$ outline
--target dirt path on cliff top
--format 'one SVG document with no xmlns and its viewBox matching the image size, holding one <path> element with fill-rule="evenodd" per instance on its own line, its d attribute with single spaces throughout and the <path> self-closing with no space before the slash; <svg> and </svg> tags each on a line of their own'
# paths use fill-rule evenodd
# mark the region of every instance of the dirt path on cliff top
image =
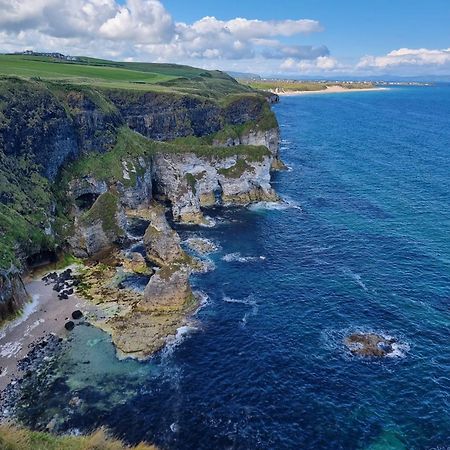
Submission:
<svg viewBox="0 0 450 450">
<path fill-rule="evenodd" d="M 26 304 L 21 316 L 10 322 L 0 329 L 0 393 L 15 378 L 22 374 L 17 367 L 18 361 L 25 357 L 36 342 L 51 333 L 64 336 L 68 333 L 64 327 L 65 323 L 70 320 L 72 312 L 79 309 L 84 312 L 89 311 L 94 307 L 87 302 L 73 294 L 66 300 L 59 300 L 57 292 L 53 290 L 53 284 L 47 285 L 41 280 L 42 274 L 38 277 L 26 280 L 25 285 L 32 300 Z"/>
</svg>

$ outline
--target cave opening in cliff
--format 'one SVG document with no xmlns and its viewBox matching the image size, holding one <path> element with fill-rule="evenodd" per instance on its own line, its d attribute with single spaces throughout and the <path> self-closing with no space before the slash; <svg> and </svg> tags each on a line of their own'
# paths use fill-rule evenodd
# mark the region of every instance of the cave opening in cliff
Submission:
<svg viewBox="0 0 450 450">
<path fill-rule="evenodd" d="M 99 194 L 95 193 L 87 193 L 79 196 L 75 199 L 75 202 L 77 206 L 80 210 L 85 211 L 89 210 L 93 205 L 99 196 Z"/>
<path fill-rule="evenodd" d="M 30 255 L 26 260 L 27 266 L 32 269 L 50 264 L 55 263 L 59 260 L 58 255 L 56 251 L 46 250 Z"/>
<path fill-rule="evenodd" d="M 218 184 L 216 188 L 213 192 L 215 198 L 215 202 L 217 205 L 221 205 L 223 202 L 223 189 L 221 184 L 218 180 Z"/>
</svg>

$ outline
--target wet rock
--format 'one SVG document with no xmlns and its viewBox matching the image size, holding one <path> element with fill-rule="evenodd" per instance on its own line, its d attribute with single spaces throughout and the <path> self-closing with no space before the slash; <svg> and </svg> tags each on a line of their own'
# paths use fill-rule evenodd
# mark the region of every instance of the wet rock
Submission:
<svg viewBox="0 0 450 450">
<path fill-rule="evenodd" d="M 83 317 L 83 313 L 79 310 L 76 310 L 72 312 L 72 317 L 74 320 L 78 320 L 82 318 Z"/>
<path fill-rule="evenodd" d="M 72 321 L 67 321 L 69 322 L 66 322 L 64 326 L 66 330 L 71 331 L 74 329 L 75 325 L 76 324 Z"/>
<path fill-rule="evenodd" d="M 352 354 L 365 357 L 384 357 L 393 352 L 393 344 L 397 342 L 394 338 L 387 338 L 381 335 L 373 333 L 355 333 L 348 336 L 343 341 Z"/>
</svg>

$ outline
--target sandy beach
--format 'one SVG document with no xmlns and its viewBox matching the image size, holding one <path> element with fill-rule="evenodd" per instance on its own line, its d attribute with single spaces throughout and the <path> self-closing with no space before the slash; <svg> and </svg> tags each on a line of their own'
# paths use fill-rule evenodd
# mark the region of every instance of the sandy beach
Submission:
<svg viewBox="0 0 450 450">
<path fill-rule="evenodd" d="M 354 92 L 371 91 L 388 90 L 388 88 L 382 87 L 369 88 L 355 89 L 348 89 L 341 86 L 329 86 L 325 90 L 309 91 L 295 91 L 277 92 L 273 92 L 280 96 L 296 96 L 300 95 L 321 94 L 344 93 Z"/>
<path fill-rule="evenodd" d="M 0 393 L 15 378 L 21 375 L 16 363 L 26 356 L 35 343 L 52 333 L 64 337 L 69 333 L 64 326 L 67 321 L 72 320 L 71 316 L 73 311 L 80 310 L 85 314 L 96 310 L 93 305 L 73 294 L 66 300 L 58 300 L 58 294 L 53 288 L 53 284 L 47 285 L 41 278 L 43 274 L 25 280 L 25 285 L 32 301 L 26 304 L 21 315 L 0 329 Z"/>
</svg>

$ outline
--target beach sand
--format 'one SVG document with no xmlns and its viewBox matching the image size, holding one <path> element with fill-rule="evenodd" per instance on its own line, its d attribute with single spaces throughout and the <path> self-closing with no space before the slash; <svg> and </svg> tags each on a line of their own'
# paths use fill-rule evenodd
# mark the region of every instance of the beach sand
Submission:
<svg viewBox="0 0 450 450">
<path fill-rule="evenodd" d="M 371 91 L 388 90 L 388 88 L 380 87 L 373 88 L 351 89 L 345 88 L 341 86 L 329 86 L 325 90 L 311 91 L 296 91 L 276 92 L 277 95 L 282 96 L 296 96 L 300 95 L 319 94 L 344 93 L 354 92 Z"/>
<path fill-rule="evenodd" d="M 16 364 L 29 353 L 34 344 L 51 333 L 64 337 L 69 333 L 64 327 L 67 320 L 72 320 L 71 315 L 73 311 L 80 310 L 85 314 L 95 313 L 95 306 L 73 294 L 67 300 L 59 300 L 57 292 L 53 290 L 53 284 L 47 285 L 40 279 L 44 274 L 25 280 L 25 286 L 31 298 L 31 302 L 26 304 L 21 315 L 0 329 L 0 393 L 15 377 L 20 377 L 21 374 Z"/>
</svg>

